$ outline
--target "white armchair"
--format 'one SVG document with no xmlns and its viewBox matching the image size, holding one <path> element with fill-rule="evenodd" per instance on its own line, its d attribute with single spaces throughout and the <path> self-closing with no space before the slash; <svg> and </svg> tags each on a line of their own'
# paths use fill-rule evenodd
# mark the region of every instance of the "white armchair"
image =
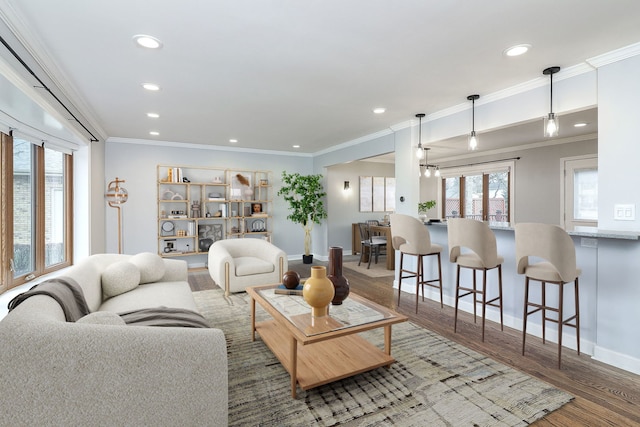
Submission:
<svg viewBox="0 0 640 427">
<path fill-rule="evenodd" d="M 282 277 L 289 267 L 286 253 L 266 240 L 250 238 L 230 239 L 216 241 L 210 246 L 208 254 L 208 268 L 210 275 L 216 284 L 225 291 L 225 295 L 236 292 L 242 292 L 249 286 L 281 283 Z"/>
</svg>

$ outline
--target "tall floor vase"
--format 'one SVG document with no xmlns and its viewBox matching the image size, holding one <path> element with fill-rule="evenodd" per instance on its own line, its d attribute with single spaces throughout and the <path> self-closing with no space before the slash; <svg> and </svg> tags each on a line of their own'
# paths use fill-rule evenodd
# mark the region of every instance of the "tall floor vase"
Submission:
<svg viewBox="0 0 640 427">
<path fill-rule="evenodd" d="M 343 247 L 330 247 L 329 252 L 328 277 L 331 281 L 335 289 L 335 295 L 332 301 L 332 305 L 340 305 L 346 299 L 349 294 L 349 283 L 347 278 L 343 274 Z"/>
</svg>

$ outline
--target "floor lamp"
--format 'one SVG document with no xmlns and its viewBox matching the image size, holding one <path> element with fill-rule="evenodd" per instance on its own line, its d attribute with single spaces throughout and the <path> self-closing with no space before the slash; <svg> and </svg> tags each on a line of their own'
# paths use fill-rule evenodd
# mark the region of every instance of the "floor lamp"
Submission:
<svg viewBox="0 0 640 427">
<path fill-rule="evenodd" d="M 109 206 L 117 209 L 118 219 L 118 253 L 122 254 L 122 238 L 121 215 L 121 205 L 125 203 L 128 199 L 128 191 L 119 184 L 126 182 L 124 180 L 120 180 L 116 177 L 115 181 L 111 181 L 108 185 L 106 194 L 105 195 Z"/>
</svg>

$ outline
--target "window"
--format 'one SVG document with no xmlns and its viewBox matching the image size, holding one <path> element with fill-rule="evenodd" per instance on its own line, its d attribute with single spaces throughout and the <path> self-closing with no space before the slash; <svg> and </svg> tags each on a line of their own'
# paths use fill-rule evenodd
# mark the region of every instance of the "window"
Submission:
<svg viewBox="0 0 640 427">
<path fill-rule="evenodd" d="M 6 249 L 2 253 L 2 285 L 0 291 L 19 285 L 41 275 L 71 264 L 71 230 L 72 218 L 71 199 L 72 167 L 71 156 L 55 150 L 38 146 L 24 139 L 15 138 L 2 134 L 2 202 L 2 216 L 3 220 L 2 247 Z"/>
<path fill-rule="evenodd" d="M 382 177 L 360 176 L 360 212 L 387 212 L 395 210 L 395 177 Z"/>
<path fill-rule="evenodd" d="M 452 168 L 446 171 L 442 171 L 442 181 L 441 196 L 444 201 L 442 214 L 446 218 L 464 217 L 493 222 L 511 222 L 511 210 L 512 191 L 511 178 L 514 165 L 513 161 L 456 168 Z"/>
</svg>

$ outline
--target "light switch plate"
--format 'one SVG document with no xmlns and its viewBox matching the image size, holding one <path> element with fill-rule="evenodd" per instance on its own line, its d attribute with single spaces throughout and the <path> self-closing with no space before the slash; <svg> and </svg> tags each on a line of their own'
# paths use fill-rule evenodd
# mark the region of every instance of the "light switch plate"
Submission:
<svg viewBox="0 0 640 427">
<path fill-rule="evenodd" d="M 635 204 L 614 204 L 614 220 L 631 221 L 635 220 Z"/>
</svg>

